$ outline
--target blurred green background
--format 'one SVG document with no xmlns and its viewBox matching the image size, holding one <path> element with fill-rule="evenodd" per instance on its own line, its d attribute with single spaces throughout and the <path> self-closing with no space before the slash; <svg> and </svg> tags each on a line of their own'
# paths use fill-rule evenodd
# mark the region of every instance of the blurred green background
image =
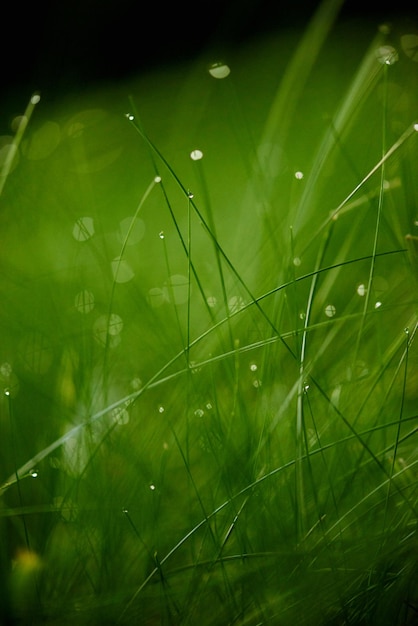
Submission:
<svg viewBox="0 0 418 626">
<path fill-rule="evenodd" d="M 417 296 L 418 187 L 417 164 L 418 33 L 415 15 L 399 6 L 387 11 L 335 2 L 309 3 L 301 10 L 283 5 L 233 4 L 163 12 L 133 6 L 67 6 L 60 15 L 46 3 L 37 35 L 30 29 L 32 7 L 20 25 L 27 64 L 7 63 L 0 144 L 1 369 L 1 624 L 326 625 L 415 624 L 418 611 L 416 558 Z"/>
</svg>

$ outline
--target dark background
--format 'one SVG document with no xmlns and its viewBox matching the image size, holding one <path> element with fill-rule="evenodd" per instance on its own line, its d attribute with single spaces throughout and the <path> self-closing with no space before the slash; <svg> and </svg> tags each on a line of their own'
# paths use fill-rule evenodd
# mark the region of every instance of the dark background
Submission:
<svg viewBox="0 0 418 626">
<path fill-rule="evenodd" d="M 117 81 L 195 56 L 209 46 L 222 48 L 240 45 L 252 38 L 277 29 L 307 24 L 319 0 L 304 0 L 300 2 L 285 0 L 219 0 L 194 2 L 142 2 L 138 0 L 50 0 L 30 3 L 10 3 L 4 6 L 0 13 L 3 35 L 2 85 L 4 95 L 24 97 L 37 89 L 56 95 L 70 88 L 79 89 L 98 81 Z M 399 16 L 408 16 L 409 21 L 417 19 L 418 10 L 412 0 L 400 0 L 388 3 L 353 0 L 348 0 L 340 11 L 340 18 L 368 20 L 392 19 Z"/>
</svg>

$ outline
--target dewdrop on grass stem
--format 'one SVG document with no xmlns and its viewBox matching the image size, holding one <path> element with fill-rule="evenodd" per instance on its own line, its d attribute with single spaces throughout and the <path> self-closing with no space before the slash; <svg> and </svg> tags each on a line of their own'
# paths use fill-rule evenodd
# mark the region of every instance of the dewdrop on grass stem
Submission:
<svg viewBox="0 0 418 626">
<path fill-rule="evenodd" d="M 336 308 L 334 305 L 330 304 L 326 306 L 325 311 L 325 315 L 330 318 L 335 316 L 336 312 Z"/>
<path fill-rule="evenodd" d="M 191 159 L 195 161 L 200 160 L 203 158 L 203 153 L 201 150 L 195 149 L 190 154 Z"/>
<path fill-rule="evenodd" d="M 394 47 L 387 45 L 378 48 L 376 52 L 376 56 L 379 62 L 386 65 L 392 65 L 397 62 L 399 57 L 397 51 Z"/>
<path fill-rule="evenodd" d="M 225 78 L 229 75 L 231 70 L 230 70 L 229 66 L 221 62 L 216 62 L 211 65 L 209 69 L 209 74 L 210 72 L 211 76 L 217 79 L 221 79 Z"/>
</svg>

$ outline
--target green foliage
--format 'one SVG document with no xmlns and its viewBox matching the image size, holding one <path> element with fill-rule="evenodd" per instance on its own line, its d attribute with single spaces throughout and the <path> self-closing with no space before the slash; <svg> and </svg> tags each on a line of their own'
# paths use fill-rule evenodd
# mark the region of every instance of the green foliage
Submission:
<svg viewBox="0 0 418 626">
<path fill-rule="evenodd" d="M 417 270 L 415 244 L 418 238 L 416 101 L 418 69 L 395 29 L 340 24 L 325 8 L 303 33 L 285 33 L 229 54 L 230 75 L 220 79 L 208 72 L 205 59 L 117 87 L 97 90 L 79 100 L 48 107 L 32 100 L 14 139 L 16 151 L 4 164 L 1 202 L 3 337 L 1 352 L 2 499 L 1 518 L 2 624 L 223 625 L 390 626 L 416 623 L 418 611 L 417 582 Z"/>
</svg>

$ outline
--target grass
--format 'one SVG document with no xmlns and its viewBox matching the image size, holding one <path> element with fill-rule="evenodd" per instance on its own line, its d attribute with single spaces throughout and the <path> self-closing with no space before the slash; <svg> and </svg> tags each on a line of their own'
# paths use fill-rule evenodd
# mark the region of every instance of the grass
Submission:
<svg viewBox="0 0 418 626">
<path fill-rule="evenodd" d="M 327 2 L 302 32 L 289 31 L 229 53 L 230 76 L 213 78 L 203 58 L 113 88 L 109 84 L 78 99 L 48 105 L 32 99 L 3 166 L 1 228 L 3 235 L 1 382 L 2 468 L 1 532 L 2 624 L 233 625 L 409 625 L 417 623 L 417 301 L 417 191 L 416 62 L 404 52 L 396 28 L 340 23 Z"/>
</svg>

